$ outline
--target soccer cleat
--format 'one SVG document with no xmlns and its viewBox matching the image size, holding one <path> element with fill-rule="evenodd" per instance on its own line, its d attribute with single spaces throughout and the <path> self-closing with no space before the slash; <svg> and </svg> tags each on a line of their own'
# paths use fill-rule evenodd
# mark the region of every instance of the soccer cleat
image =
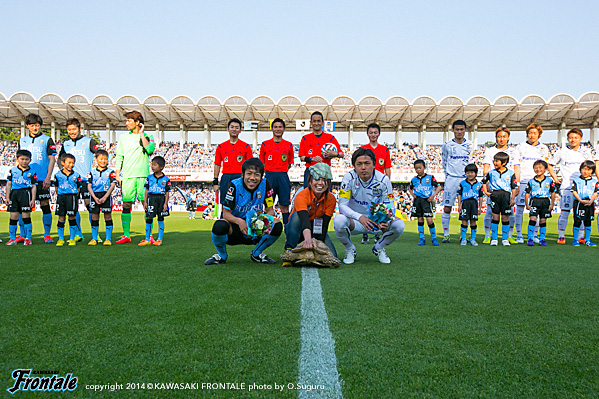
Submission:
<svg viewBox="0 0 599 399">
<path fill-rule="evenodd" d="M 24 244 L 25 245 L 32 245 L 32 241 L 29 239 L 25 239 Z"/>
<path fill-rule="evenodd" d="M 289 267 L 293 266 L 292 262 L 286 261 L 284 262 L 282 262 L 282 267 Z"/>
<path fill-rule="evenodd" d="M 211 265 L 222 264 L 226 263 L 226 259 L 222 259 L 219 254 L 214 254 L 213 256 L 208 259 L 204 262 L 204 265 Z"/>
<path fill-rule="evenodd" d="M 502 245 L 505 246 L 509 246 L 511 245 L 509 240 L 507 239 L 503 239 L 502 241 Z"/>
<path fill-rule="evenodd" d="M 557 244 L 561 245 L 565 245 L 566 243 L 565 237 L 559 237 L 557 241 Z"/>
<path fill-rule="evenodd" d="M 489 244 L 491 241 L 491 237 L 485 237 L 483 241 L 483 244 Z"/>
<path fill-rule="evenodd" d="M 49 244 L 49 243 L 53 243 L 53 240 L 51 236 L 45 236 L 44 239 L 44 243 Z"/>
<path fill-rule="evenodd" d="M 60 239 L 56 242 L 56 246 L 59 247 L 60 247 L 64 246 L 65 242 L 64 240 L 60 240 Z"/>
<path fill-rule="evenodd" d="M 418 246 L 424 246 L 426 242 L 424 238 L 421 238 L 418 243 Z"/>
<path fill-rule="evenodd" d="M 545 247 L 547 246 L 547 244 L 545 240 L 540 240 L 539 243 L 540 246 Z"/>
<path fill-rule="evenodd" d="M 154 240 L 153 236 L 150 236 L 150 238 L 149 242 L 152 244 L 154 244 L 155 240 Z"/>
<path fill-rule="evenodd" d="M 539 238 L 537 236 L 533 236 L 533 241 L 535 244 L 539 244 Z"/>
<path fill-rule="evenodd" d="M 522 244 L 524 243 L 524 238 L 521 236 L 517 236 L 519 237 L 516 237 L 515 241 L 510 241 L 511 243 Z M 510 237 L 509 239 L 512 240 L 514 239 Z"/>
<path fill-rule="evenodd" d="M 15 241 L 16 241 L 17 244 L 25 241 L 25 238 L 21 236 L 18 236 Z"/>
<path fill-rule="evenodd" d="M 593 243 L 593 242 L 589 240 L 590 241 L 586 241 L 585 244 L 586 245 L 589 247 L 596 247 L 597 245 Z"/>
<path fill-rule="evenodd" d="M 344 263 L 347 264 L 352 264 L 354 263 L 357 252 L 355 248 L 348 248 L 350 249 L 346 249 L 345 256 L 343 260 Z"/>
<path fill-rule="evenodd" d="M 461 240 L 460 245 L 462 246 L 466 246 L 467 244 L 467 240 Z"/>
<path fill-rule="evenodd" d="M 369 243 L 369 238 L 367 234 L 363 234 L 362 241 L 361 239 L 361 244 L 364 244 L 365 245 Z"/>
<path fill-rule="evenodd" d="M 77 240 L 75 239 L 73 240 L 68 240 L 67 242 L 68 246 L 76 246 Z"/>
<path fill-rule="evenodd" d="M 497 246 L 498 244 L 498 240 L 495 239 L 490 241 L 490 246 Z"/>
<path fill-rule="evenodd" d="M 431 240 L 433 246 L 440 246 L 440 245 L 436 238 Z"/>
<path fill-rule="evenodd" d="M 528 239 L 527 241 L 527 245 L 530 246 L 534 246 L 534 242 L 533 239 Z"/>
<path fill-rule="evenodd" d="M 112 244 L 110 240 L 105 240 L 102 245 L 105 246 L 111 246 Z"/>
<path fill-rule="evenodd" d="M 97 239 L 97 243 L 99 244 L 103 242 L 103 241 L 99 236 Z"/>
<path fill-rule="evenodd" d="M 138 246 L 150 246 L 152 245 L 151 242 L 144 239 L 145 240 L 140 241 L 138 244 Z"/>
<path fill-rule="evenodd" d="M 273 264 L 276 262 L 271 258 L 266 255 L 267 254 L 261 253 L 257 256 L 254 256 L 252 253 L 250 256 L 251 260 L 258 263 L 269 264 Z"/>
<path fill-rule="evenodd" d="M 155 246 L 161 246 L 162 244 L 162 240 L 155 240 L 153 244 Z"/>
<path fill-rule="evenodd" d="M 9 246 L 13 246 L 17 245 L 17 244 L 16 240 L 12 239 L 9 239 L 9 241 L 7 241 L 5 245 Z"/>
<path fill-rule="evenodd" d="M 380 250 L 375 249 L 375 246 L 373 246 L 372 251 L 378 258 L 380 263 L 387 264 L 391 263 L 391 261 L 389 257 L 388 257 L 384 248 L 378 249 Z"/>
<path fill-rule="evenodd" d="M 121 239 L 117 240 L 116 243 L 117 244 L 131 243 L 131 239 L 129 237 L 123 236 L 122 235 Z"/>
<path fill-rule="evenodd" d="M 586 242 L 584 238 L 579 238 L 578 242 L 580 242 L 578 243 L 582 245 L 586 244 Z"/>
<path fill-rule="evenodd" d="M 95 240 L 93 239 L 88 242 L 88 246 L 95 246 L 99 243 Z"/>
<path fill-rule="evenodd" d="M 450 241 L 450 236 L 444 236 L 444 239 L 443 237 L 442 243 L 449 243 Z"/>
<path fill-rule="evenodd" d="M 574 240 L 572 242 L 572 246 L 579 247 L 580 245 L 580 243 L 578 241 Z"/>
<path fill-rule="evenodd" d="M 470 242 L 471 245 L 476 247 L 476 246 L 480 245 L 476 242 L 478 241 L 472 240 Z"/>
<path fill-rule="evenodd" d="M 74 241 L 76 242 L 80 242 L 84 240 L 84 237 L 82 236 L 75 236 L 75 237 Z"/>
</svg>

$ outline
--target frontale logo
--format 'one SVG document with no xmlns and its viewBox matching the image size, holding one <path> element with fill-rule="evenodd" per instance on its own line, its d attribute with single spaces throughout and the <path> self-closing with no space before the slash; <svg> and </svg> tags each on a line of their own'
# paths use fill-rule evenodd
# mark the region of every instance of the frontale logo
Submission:
<svg viewBox="0 0 599 399">
<path fill-rule="evenodd" d="M 20 390 L 23 391 L 32 391 L 55 392 L 73 391 L 77 388 L 78 378 L 73 376 L 71 372 L 63 376 L 59 376 L 57 372 L 51 376 L 31 376 L 32 372 L 32 369 L 17 369 L 12 372 L 11 376 L 14 380 L 14 385 L 6 391 L 13 394 Z M 51 374 L 49 373 L 40 373 L 36 372 L 35 374 Z"/>
</svg>

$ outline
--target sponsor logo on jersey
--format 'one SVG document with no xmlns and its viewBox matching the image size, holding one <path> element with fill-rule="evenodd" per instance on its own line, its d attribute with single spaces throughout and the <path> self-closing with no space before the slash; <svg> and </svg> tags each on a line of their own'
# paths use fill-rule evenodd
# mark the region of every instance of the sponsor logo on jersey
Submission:
<svg viewBox="0 0 599 399">
<path fill-rule="evenodd" d="M 232 186 L 228 188 L 227 194 L 231 194 L 232 196 L 234 189 L 234 187 Z"/>
</svg>

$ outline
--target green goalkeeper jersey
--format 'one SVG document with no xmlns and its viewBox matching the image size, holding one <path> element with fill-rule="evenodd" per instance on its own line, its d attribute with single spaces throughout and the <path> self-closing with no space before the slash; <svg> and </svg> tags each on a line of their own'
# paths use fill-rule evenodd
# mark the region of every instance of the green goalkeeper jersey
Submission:
<svg viewBox="0 0 599 399">
<path fill-rule="evenodd" d="M 130 131 L 120 136 L 116 151 L 116 163 L 115 168 L 121 170 L 123 178 L 147 177 L 149 174 L 149 155 L 153 153 L 155 149 L 155 144 L 153 136 L 144 133 L 149 142 L 148 146 L 144 148 L 141 144 L 141 136 Z"/>
</svg>

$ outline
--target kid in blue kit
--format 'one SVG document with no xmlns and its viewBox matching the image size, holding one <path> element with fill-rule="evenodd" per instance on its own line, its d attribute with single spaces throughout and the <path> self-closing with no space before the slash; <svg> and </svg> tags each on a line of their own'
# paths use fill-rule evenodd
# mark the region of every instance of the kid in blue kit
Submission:
<svg viewBox="0 0 599 399">
<path fill-rule="evenodd" d="M 165 159 L 160 156 L 155 156 L 151 162 L 151 168 L 153 172 L 146 178 L 144 200 L 143 205 L 146 212 L 146 220 L 145 239 L 138 244 L 140 246 L 147 246 L 151 245 L 160 246 L 162 243 L 164 232 L 164 217 L 169 215 L 168 203 L 171 187 L 171 183 L 168 177 L 162 171 L 165 166 Z M 158 216 L 158 239 L 152 243 L 152 232 L 153 218 Z"/>
<path fill-rule="evenodd" d="M 461 182 L 458 188 L 458 201 L 459 205 L 458 209 L 459 217 L 461 221 L 461 246 L 467 246 L 467 236 L 468 222 L 470 222 L 471 233 L 470 242 L 472 246 L 479 246 L 475 239 L 477 231 L 477 224 L 478 218 L 481 212 L 484 196 L 482 189 L 483 183 L 479 182 L 476 177 L 478 172 L 477 166 L 474 163 L 466 165 L 465 169 L 466 179 Z"/>
<path fill-rule="evenodd" d="M 513 171 L 506 167 L 509 160 L 509 155 L 504 152 L 499 152 L 494 155 L 493 162 L 495 169 L 491 170 L 483 179 L 483 190 L 485 195 L 489 196 L 491 201 L 492 219 L 491 231 L 492 233 L 491 246 L 497 246 L 498 242 L 498 227 L 501 215 L 502 231 L 502 246 L 511 246 L 508 240 L 509 224 L 509 217 L 512 213 L 512 209 L 514 205 L 518 190 L 517 180 Z"/>
<path fill-rule="evenodd" d="M 594 218 L 594 209 L 595 201 L 599 195 L 599 183 L 597 179 L 593 177 L 596 169 L 596 165 L 593 161 L 587 160 L 580 164 L 580 176 L 572 179 L 572 193 L 575 199 L 573 207 L 574 212 L 573 241 L 573 246 L 580 246 L 579 242 L 575 239 L 579 236 L 580 225 L 584 222 L 585 230 L 585 244 L 590 247 L 597 246 L 591 240 L 591 229 Z"/>
<path fill-rule="evenodd" d="M 57 196 L 55 213 L 59 219 L 57 224 L 58 240 L 55 246 L 64 246 L 64 229 L 66 216 L 68 216 L 70 228 L 70 238 L 67 242 L 69 246 L 76 246 L 75 237 L 82 235 L 77 225 L 76 216 L 78 212 L 78 202 L 79 190 L 82 183 L 81 176 L 73 170 L 75 163 L 75 157 L 67 153 L 60 158 L 63 168 L 56 173 L 54 179 L 53 184 L 56 188 Z"/>
<path fill-rule="evenodd" d="M 424 226 L 424 219 L 426 218 L 431 237 L 432 246 L 439 246 L 436 236 L 436 229 L 433 221 L 434 211 L 434 200 L 437 194 L 441 191 L 441 187 L 438 183 L 433 175 L 425 174 L 426 165 L 424 161 L 420 159 L 414 162 L 414 169 L 417 174 L 411 181 L 409 191 L 413 199 L 412 216 L 418 218 L 419 246 L 425 245 Z"/>
<path fill-rule="evenodd" d="M 113 226 L 112 213 L 112 202 L 111 195 L 116 185 L 116 174 L 114 170 L 107 167 L 108 161 L 108 153 L 104 150 L 96 150 L 95 157 L 97 167 L 92 169 L 88 177 L 87 187 L 87 191 L 90 195 L 89 209 L 91 217 L 92 238 L 88 245 L 93 246 L 97 245 L 99 241 L 98 239 L 100 212 L 104 213 L 104 217 L 106 228 L 106 234 L 103 246 L 110 246 L 111 244 Z"/>
<path fill-rule="evenodd" d="M 9 200 L 7 209 L 10 214 L 9 230 L 10 238 L 6 245 L 13 246 L 17 244 L 16 235 L 20 214 L 24 225 L 22 232 L 25 237 L 24 241 L 24 245 L 31 245 L 32 226 L 30 213 L 35 204 L 37 179 L 34 171 L 29 166 L 31 159 L 31 152 L 27 150 L 18 150 L 16 154 L 17 162 L 17 166 L 11 168 L 7 179 L 6 190 L 6 196 Z"/>
<path fill-rule="evenodd" d="M 556 193 L 557 189 L 555 183 L 551 177 L 544 175 L 549 165 L 543 160 L 536 160 L 533 165 L 533 169 L 536 175 L 533 179 L 529 180 L 525 189 L 525 198 L 526 208 L 530 211 L 529 216 L 528 235 L 527 246 L 534 246 L 534 231 L 539 217 L 539 246 L 547 246 L 545 239 L 546 233 L 546 219 L 551 217 L 551 212 L 554 206 Z"/>
</svg>

